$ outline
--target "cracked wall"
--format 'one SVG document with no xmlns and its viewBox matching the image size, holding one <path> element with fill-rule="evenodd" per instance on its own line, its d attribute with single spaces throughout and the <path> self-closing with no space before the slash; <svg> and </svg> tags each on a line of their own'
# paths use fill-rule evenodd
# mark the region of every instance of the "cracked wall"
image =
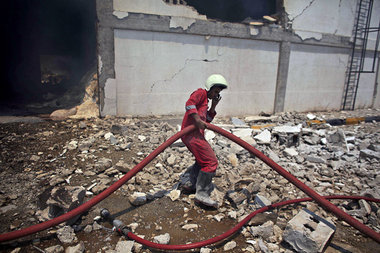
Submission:
<svg viewBox="0 0 380 253">
<path fill-rule="evenodd" d="M 184 35 L 138 31 L 115 30 L 115 49 L 118 53 L 115 59 L 115 65 L 117 84 L 117 101 L 118 115 L 138 114 L 142 115 L 163 114 L 182 114 L 184 110 L 184 102 L 194 90 L 203 86 L 208 76 L 216 72 L 225 75 L 227 79 L 231 81 L 231 85 L 228 90 L 222 92 L 223 100 L 220 104 L 218 110 L 224 114 L 237 115 L 246 113 L 248 107 L 252 113 L 258 113 L 262 110 L 270 112 L 273 108 L 278 60 L 278 43 L 268 42 L 262 42 L 210 36 Z M 239 108 L 230 106 L 234 104 L 240 104 Z M 255 107 L 256 103 L 260 103 L 260 108 Z M 141 52 L 144 52 L 145 57 L 141 57 Z M 255 89 L 250 88 L 254 85 Z"/>
<path fill-rule="evenodd" d="M 351 36 L 355 17 L 356 0 L 284 0 L 284 5 L 285 11 L 288 15 L 289 21 L 292 25 L 294 32 L 304 40 L 309 38 L 313 38 L 319 40 L 321 39 L 323 34 L 331 34 L 345 36 Z"/>
<path fill-rule="evenodd" d="M 339 110 L 351 48 L 351 40 L 352 25 L 356 4 L 356 0 L 336 1 L 319 0 L 321 1 L 304 0 L 284 1 L 288 17 L 292 20 L 292 27 L 282 27 L 281 23 L 256 26 L 244 23 L 233 23 L 208 20 L 188 6 L 168 4 L 160 0 L 117 0 L 109 1 L 97 0 L 97 9 L 99 21 L 98 36 L 98 63 L 101 115 L 129 115 L 182 114 L 184 110 L 183 105 L 192 91 L 202 86 L 208 75 L 218 73 L 224 74 L 231 84 L 231 88 L 223 92 L 223 102 L 218 106 L 219 116 L 255 114 L 262 112 L 272 113 L 288 111 Z M 375 74 L 367 74 L 362 79 L 359 89 L 357 105 L 363 108 L 379 104 L 379 97 L 375 89 Z M 378 11 L 380 1 L 375 1 L 374 12 Z"/>
</svg>

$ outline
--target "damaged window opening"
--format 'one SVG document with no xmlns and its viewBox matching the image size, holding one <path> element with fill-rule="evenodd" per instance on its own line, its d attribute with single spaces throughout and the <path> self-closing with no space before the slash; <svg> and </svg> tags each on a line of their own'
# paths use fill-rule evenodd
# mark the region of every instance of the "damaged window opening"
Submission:
<svg viewBox="0 0 380 253">
<path fill-rule="evenodd" d="M 276 20 L 280 20 L 279 11 L 283 6 L 282 1 L 276 0 L 185 0 L 163 0 L 169 4 L 175 4 L 186 5 L 191 6 L 195 8 L 199 14 L 206 15 L 207 18 L 225 22 L 237 22 L 248 23 L 254 21 L 267 21 L 274 22 L 274 19 L 263 19 L 264 16 L 270 16 Z"/>
</svg>

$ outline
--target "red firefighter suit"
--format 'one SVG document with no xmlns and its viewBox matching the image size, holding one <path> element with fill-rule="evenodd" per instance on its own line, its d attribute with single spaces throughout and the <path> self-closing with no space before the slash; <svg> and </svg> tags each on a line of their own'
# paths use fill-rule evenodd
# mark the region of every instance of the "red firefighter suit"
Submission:
<svg viewBox="0 0 380 253">
<path fill-rule="evenodd" d="M 197 164 L 200 165 L 202 171 L 212 173 L 217 169 L 218 163 L 216 156 L 210 145 L 206 140 L 204 136 L 204 129 L 198 129 L 186 135 L 181 138 L 183 142 L 189 150 L 195 157 Z M 208 105 L 207 90 L 199 88 L 191 94 L 185 105 L 186 111 L 182 123 L 182 129 L 190 125 L 194 125 L 194 120 L 191 114 L 196 113 L 200 116 L 201 120 L 207 122 L 211 122 L 217 113 L 210 113 L 208 110 Z"/>
</svg>

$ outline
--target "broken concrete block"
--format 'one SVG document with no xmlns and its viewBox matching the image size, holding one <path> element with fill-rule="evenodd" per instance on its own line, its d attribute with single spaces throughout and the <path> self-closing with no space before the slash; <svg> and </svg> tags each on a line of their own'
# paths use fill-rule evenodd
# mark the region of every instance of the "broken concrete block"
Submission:
<svg viewBox="0 0 380 253">
<path fill-rule="evenodd" d="M 134 241 L 125 241 L 123 240 L 118 242 L 115 249 L 116 253 L 129 252 L 133 252 L 134 245 Z"/>
<path fill-rule="evenodd" d="M 95 164 L 95 171 L 96 173 L 100 173 L 111 167 L 112 167 L 112 160 L 107 158 L 100 158 Z"/>
<path fill-rule="evenodd" d="M 273 132 L 278 133 L 295 134 L 299 134 L 301 132 L 302 126 L 300 123 L 299 125 L 295 126 L 289 126 L 285 125 L 281 126 L 277 126 L 273 128 Z"/>
<path fill-rule="evenodd" d="M 330 240 L 335 232 L 336 226 L 322 218 L 318 216 L 314 213 L 306 209 L 303 209 L 292 219 L 288 223 L 283 234 L 283 240 L 293 247 L 297 252 L 310 253 L 322 252 L 327 245 Z"/>
<path fill-rule="evenodd" d="M 263 144 L 270 144 L 271 138 L 271 134 L 268 130 L 264 130 L 264 131 L 254 137 L 254 138 L 258 143 Z"/>
<path fill-rule="evenodd" d="M 256 195 L 255 198 L 254 202 L 256 202 L 254 203 L 262 207 L 269 205 L 273 204 L 272 203 L 272 202 L 263 196 L 259 195 Z"/>
<path fill-rule="evenodd" d="M 246 123 L 238 118 L 234 117 L 232 117 L 231 120 L 233 125 L 239 127 L 247 127 Z"/>
<path fill-rule="evenodd" d="M 153 238 L 153 242 L 161 244 L 169 244 L 170 240 L 170 236 L 169 233 L 164 233 L 166 234 L 156 236 Z"/>
<path fill-rule="evenodd" d="M 130 169 L 130 165 L 125 162 L 126 161 L 121 160 L 117 162 L 115 166 L 116 169 L 122 172 L 127 173 L 129 172 L 131 168 Z"/>
<path fill-rule="evenodd" d="M 231 133 L 235 135 L 240 138 L 249 137 L 253 136 L 252 135 L 253 129 L 249 128 L 239 128 L 235 129 L 231 129 Z"/>
<path fill-rule="evenodd" d="M 284 154 L 287 156 L 293 157 L 294 156 L 298 156 L 298 153 L 295 149 L 291 148 L 285 148 L 284 150 Z"/>
<path fill-rule="evenodd" d="M 360 156 L 358 157 L 363 158 L 369 158 L 380 159 L 380 152 L 376 152 L 372 150 L 368 149 L 362 149 L 364 150 L 360 150 Z"/>
<path fill-rule="evenodd" d="M 49 212 L 48 214 L 49 218 L 54 218 L 59 216 L 70 211 L 83 204 L 86 190 L 84 187 L 78 187 L 66 186 L 64 187 L 56 187 L 52 189 L 51 194 L 49 198 L 46 203 L 49 207 Z M 71 219 L 65 223 L 69 225 L 76 223 L 75 222 L 79 217 L 79 215 Z"/>
<path fill-rule="evenodd" d="M 129 198 L 129 200 L 132 205 L 137 206 L 145 204 L 147 201 L 147 197 L 145 193 L 139 192 L 134 192 Z"/>
<path fill-rule="evenodd" d="M 77 240 L 77 238 L 76 236 L 73 228 L 69 226 L 65 226 L 57 230 L 57 236 L 59 240 L 63 243 L 72 243 Z"/>
<path fill-rule="evenodd" d="M 320 157 L 310 155 L 305 157 L 307 161 L 314 163 L 322 163 L 326 164 L 327 162 L 326 160 Z"/>
<path fill-rule="evenodd" d="M 252 235 L 253 236 L 255 237 L 260 236 L 264 238 L 268 238 L 274 234 L 274 225 L 273 221 L 269 220 L 262 225 L 249 227 L 249 230 Z"/>
</svg>

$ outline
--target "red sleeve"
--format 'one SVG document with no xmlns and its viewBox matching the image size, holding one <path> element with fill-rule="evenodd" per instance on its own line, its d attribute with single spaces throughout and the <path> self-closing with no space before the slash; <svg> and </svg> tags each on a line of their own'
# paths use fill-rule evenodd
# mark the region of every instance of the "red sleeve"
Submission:
<svg viewBox="0 0 380 253">
<path fill-rule="evenodd" d="M 191 94 L 189 99 L 187 101 L 185 105 L 185 107 L 186 111 L 189 115 L 194 113 L 198 113 L 197 108 L 197 104 L 198 106 L 201 100 L 202 92 L 201 94 L 200 90 L 196 90 Z"/>
</svg>

